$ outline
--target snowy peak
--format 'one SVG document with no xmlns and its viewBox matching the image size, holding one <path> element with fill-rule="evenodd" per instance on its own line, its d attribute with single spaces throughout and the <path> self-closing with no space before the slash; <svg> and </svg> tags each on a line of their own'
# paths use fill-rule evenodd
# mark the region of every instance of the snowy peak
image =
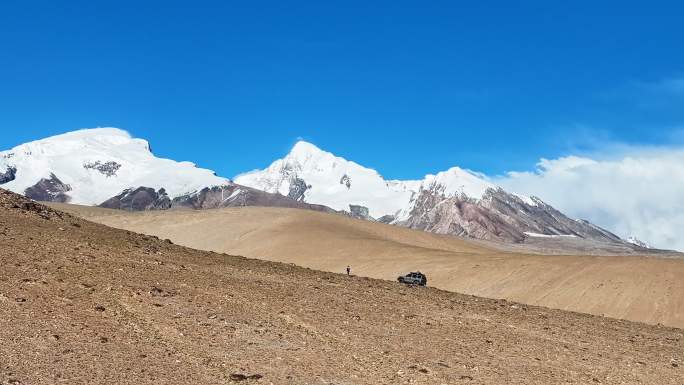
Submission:
<svg viewBox="0 0 684 385">
<path fill-rule="evenodd" d="M 445 195 L 453 196 L 454 195 L 463 195 L 475 199 L 481 199 L 489 188 L 497 189 L 497 186 L 487 181 L 484 176 L 458 167 L 453 167 L 448 170 L 441 172 L 435 175 L 427 175 L 424 180 L 423 185 L 423 189 L 433 189 L 438 188 Z"/>
<path fill-rule="evenodd" d="M 372 169 L 364 167 L 356 163 L 337 156 L 330 152 L 323 150 L 311 143 L 300 140 L 293 147 L 283 160 L 272 163 L 282 165 L 289 169 L 298 170 L 308 173 L 317 172 L 315 173 L 330 172 L 339 173 L 343 171 L 342 177 L 345 177 L 346 182 L 350 182 L 350 177 L 346 172 L 352 173 L 359 172 L 376 175 L 381 178 L 380 174 L 376 171 Z"/>
<path fill-rule="evenodd" d="M 96 148 L 119 152 L 150 152 L 150 148 L 149 144 L 146 140 L 132 138 L 129 133 L 121 129 L 109 127 L 105 128 L 83 129 L 49 137 L 20 145 L 11 150 L 13 152 L 22 152 L 26 155 L 29 153 L 56 155 L 74 155 L 74 152 L 82 149 L 86 150 Z"/>
<path fill-rule="evenodd" d="M 368 208 L 370 216 L 377 218 L 397 212 L 410 198 L 416 186 L 408 188 L 411 182 L 387 181 L 376 171 L 322 150 L 310 143 L 300 140 L 285 157 L 275 161 L 268 168 L 239 175 L 234 179 L 236 183 L 272 193 L 279 193 L 297 200 L 329 206 L 334 209 L 347 211 L 351 210 L 350 206 L 358 206 Z"/>
<path fill-rule="evenodd" d="M 312 159 L 323 156 L 334 156 L 330 153 L 322 150 L 313 144 L 302 140 L 300 140 L 293 146 L 291 150 L 288 154 L 286 158 L 288 159 L 295 160 L 302 162 L 306 162 Z"/>
<path fill-rule="evenodd" d="M 477 200 L 482 199 L 488 189 L 499 188 L 487 180 L 483 175 L 457 167 L 431 175 L 427 175 L 424 179 L 403 181 L 393 180 L 386 180 L 375 170 L 337 156 L 305 141 L 299 141 L 285 157 L 274 162 L 267 168 L 240 175 L 235 178 L 235 183 L 274 193 L 279 193 L 301 201 L 326 205 L 335 209 L 348 211 L 355 207 L 366 207 L 373 218 L 390 217 L 405 219 L 411 211 L 418 195 L 423 191 L 446 197 L 457 196 Z M 527 202 L 533 202 L 529 197 L 520 196 Z"/>
<path fill-rule="evenodd" d="M 37 199 L 53 194 L 56 186 L 60 186 L 61 192 L 60 199 L 79 204 L 93 205 L 101 203 L 124 190 L 143 186 L 156 189 L 164 188 L 170 196 L 180 195 L 209 186 L 226 183 L 227 179 L 216 177 L 212 171 L 198 168 L 192 163 L 158 158 L 153 155 L 146 140 L 134 138 L 126 131 L 115 128 L 96 128 L 75 131 L 23 144 L 7 151 L 0 152 L 0 171 L 3 175 L 2 187 L 22 194 L 33 193 Z"/>
</svg>

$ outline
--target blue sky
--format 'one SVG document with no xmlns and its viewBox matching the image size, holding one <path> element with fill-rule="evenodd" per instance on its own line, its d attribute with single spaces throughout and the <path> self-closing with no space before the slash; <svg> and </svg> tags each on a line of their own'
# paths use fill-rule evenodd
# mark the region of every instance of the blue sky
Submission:
<svg viewBox="0 0 684 385">
<path fill-rule="evenodd" d="M 467 2 L 347 1 L 343 2 L 189 1 L 9 1 L 0 4 L 0 148 L 79 128 L 114 125 L 150 141 L 157 155 L 194 162 L 226 176 L 264 166 L 284 154 L 299 136 L 330 151 L 376 169 L 390 178 L 415 178 L 456 165 L 490 174 L 533 169 L 539 158 L 598 151 L 610 142 L 633 146 L 669 146 L 684 141 L 684 30 L 681 17 L 684 7 L 680 2 L 578 1 L 475 1 Z"/>
</svg>

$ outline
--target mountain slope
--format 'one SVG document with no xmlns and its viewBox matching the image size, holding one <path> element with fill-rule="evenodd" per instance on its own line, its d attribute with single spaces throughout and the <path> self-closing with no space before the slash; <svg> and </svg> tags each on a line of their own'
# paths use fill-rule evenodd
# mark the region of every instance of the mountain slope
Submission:
<svg viewBox="0 0 684 385">
<path fill-rule="evenodd" d="M 51 205 L 96 222 L 119 228 L 158 236 L 189 247 L 295 264 L 324 271 L 341 272 L 350 264 L 354 274 L 394 281 L 399 274 L 419 270 L 427 274 L 430 286 L 457 292 L 495 298 L 503 298 L 520 302 L 652 323 L 684 327 L 684 267 L 682 255 L 650 254 L 644 257 L 632 251 L 632 255 L 612 256 L 615 251 L 625 254 L 628 250 L 602 249 L 581 249 L 574 255 L 548 255 L 532 254 L 527 250 L 510 251 L 508 245 L 438 235 L 410 229 L 311 211 L 268 207 L 248 207 L 201 211 L 179 210 L 130 213 L 113 210 L 61 204 Z"/>
<path fill-rule="evenodd" d="M 525 242 L 532 237 L 575 237 L 596 242 L 616 244 L 639 248 L 639 245 L 624 241 L 617 236 L 586 221 L 580 221 L 571 219 L 536 197 L 528 198 L 509 193 L 500 188 L 487 188 L 481 198 L 473 198 L 463 194 L 448 195 L 441 188 L 431 188 L 427 190 L 421 189 L 411 200 L 408 209 L 399 214 L 399 218 L 390 223 L 436 233 L 463 236 L 479 239 L 520 243 Z"/>
<path fill-rule="evenodd" d="M 151 237 L 97 225 L 45 207 L 18 196 L 0 191 L 0 340 L 0 383 L 9 384 L 289 384 L 520 384 L 535 385 L 608 383 L 680 385 L 682 376 L 683 330 L 667 328 L 456 294 L 429 288 L 411 288 L 392 282 L 333 274 L 282 264 L 194 250 Z"/>
</svg>

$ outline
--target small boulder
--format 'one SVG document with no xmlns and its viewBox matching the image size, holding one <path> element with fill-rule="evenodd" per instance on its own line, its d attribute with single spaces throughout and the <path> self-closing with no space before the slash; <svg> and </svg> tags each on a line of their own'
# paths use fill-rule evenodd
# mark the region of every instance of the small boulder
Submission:
<svg viewBox="0 0 684 385">
<path fill-rule="evenodd" d="M 255 374 L 249 375 L 237 373 L 233 373 L 229 377 L 231 381 L 238 382 L 250 380 L 258 380 L 262 378 L 263 378 L 263 376 L 259 374 Z"/>
</svg>

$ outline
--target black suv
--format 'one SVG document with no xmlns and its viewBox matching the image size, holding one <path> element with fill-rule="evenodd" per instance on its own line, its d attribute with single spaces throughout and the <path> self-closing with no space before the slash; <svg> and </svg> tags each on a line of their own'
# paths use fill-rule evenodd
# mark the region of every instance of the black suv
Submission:
<svg viewBox="0 0 684 385">
<path fill-rule="evenodd" d="M 398 277 L 398 280 L 400 283 L 417 285 L 426 286 L 427 282 L 427 277 L 423 273 L 419 272 L 411 272 L 411 273 Z"/>
</svg>

